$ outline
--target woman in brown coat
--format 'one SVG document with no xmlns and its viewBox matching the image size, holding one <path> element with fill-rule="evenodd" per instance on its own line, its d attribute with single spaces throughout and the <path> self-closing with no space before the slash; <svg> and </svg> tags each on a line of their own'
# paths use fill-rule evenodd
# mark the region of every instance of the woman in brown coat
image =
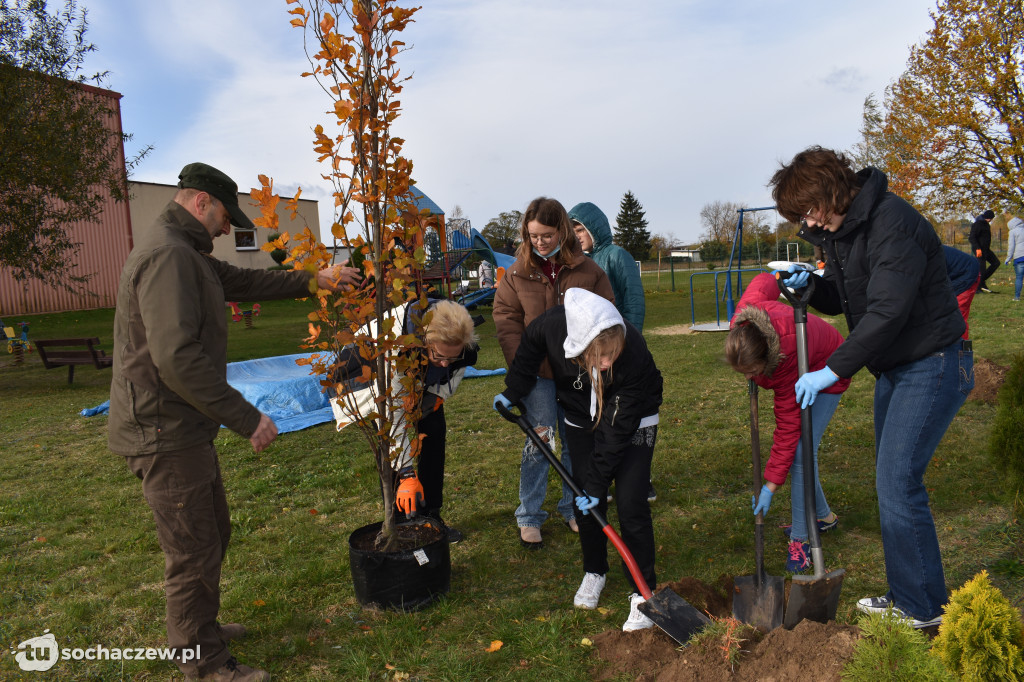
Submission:
<svg viewBox="0 0 1024 682">
<path fill-rule="evenodd" d="M 515 262 L 507 271 L 496 292 L 493 313 L 498 339 L 507 363 L 511 367 L 524 329 L 538 316 L 550 308 L 562 304 L 565 292 L 572 287 L 583 288 L 615 302 L 611 284 L 604 271 L 583 253 L 564 207 L 555 199 L 539 197 L 529 204 L 521 222 L 521 241 Z M 542 508 L 546 494 L 549 464 L 528 438 L 522 454 L 520 478 L 520 504 L 515 513 L 522 543 L 533 549 L 543 546 L 540 527 L 549 515 Z M 556 427 L 562 444 L 561 460 L 566 469 L 572 471 L 565 439 L 564 415 L 555 398 L 555 387 L 550 368 L 545 360 L 536 385 L 523 402 L 527 418 L 546 442 L 553 445 Z M 571 529 L 577 532 L 571 490 L 564 483 L 558 511 Z"/>
</svg>

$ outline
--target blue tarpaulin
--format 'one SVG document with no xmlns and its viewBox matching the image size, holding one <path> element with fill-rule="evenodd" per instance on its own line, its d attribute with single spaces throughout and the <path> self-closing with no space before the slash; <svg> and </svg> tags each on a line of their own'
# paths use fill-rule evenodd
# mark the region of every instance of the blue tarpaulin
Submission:
<svg viewBox="0 0 1024 682">
<path fill-rule="evenodd" d="M 297 365 L 295 361 L 300 358 L 307 358 L 312 354 L 293 354 L 231 363 L 227 364 L 227 379 L 230 385 L 241 393 L 245 399 L 274 420 L 280 434 L 298 430 L 333 420 L 332 410 L 320 384 L 321 377 L 312 376 L 308 365 Z M 504 374 L 506 369 L 482 370 L 468 367 L 465 378 Z M 96 407 L 82 410 L 80 414 L 86 417 L 107 413 L 110 404 L 106 402 Z"/>
</svg>

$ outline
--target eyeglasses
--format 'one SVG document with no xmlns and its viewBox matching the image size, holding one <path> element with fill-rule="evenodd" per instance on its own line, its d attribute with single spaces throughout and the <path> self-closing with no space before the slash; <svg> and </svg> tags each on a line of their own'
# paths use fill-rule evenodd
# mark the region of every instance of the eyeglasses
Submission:
<svg viewBox="0 0 1024 682">
<path fill-rule="evenodd" d="M 428 356 L 431 362 L 438 363 L 445 362 L 452 363 L 464 359 L 465 355 L 465 349 L 462 350 L 459 355 L 450 357 L 437 354 L 433 346 L 427 346 Z"/>
<path fill-rule="evenodd" d="M 558 238 L 558 233 L 554 231 L 553 233 L 541 234 L 529 234 L 529 238 L 531 242 L 536 243 L 547 243 L 552 241 Z"/>
</svg>

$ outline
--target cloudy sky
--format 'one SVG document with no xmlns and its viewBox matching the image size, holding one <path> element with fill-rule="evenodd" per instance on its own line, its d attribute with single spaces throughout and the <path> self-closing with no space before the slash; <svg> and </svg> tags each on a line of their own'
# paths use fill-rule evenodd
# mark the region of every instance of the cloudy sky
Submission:
<svg viewBox="0 0 1024 682">
<path fill-rule="evenodd" d="M 703 231 L 698 213 L 707 202 L 730 201 L 753 207 L 772 205 L 765 183 L 780 163 L 812 143 L 846 150 L 858 140 L 863 101 L 868 94 L 878 95 L 903 71 L 911 46 L 920 42 L 930 27 L 934 0 L 863 0 L 857 3 L 803 0 L 420 0 L 423 7 L 403 38 L 413 48 L 399 57 L 403 72 L 413 76 L 401 96 L 403 111 L 397 126 L 419 187 L 447 212 L 459 205 L 478 230 L 502 211 L 521 210 L 537 195 L 554 196 L 568 208 L 580 201 L 596 202 L 613 221 L 624 193 L 630 189 L 644 207 L 651 232 L 694 242 Z M 319 199 L 323 225 L 330 225 L 329 190 L 311 147 L 311 127 L 328 122 L 326 98 L 313 81 L 299 76 L 306 69 L 302 30 L 290 26 L 285 0 L 177 0 L 151 3 L 134 0 L 78 0 L 89 11 L 89 38 L 99 49 L 88 61 L 89 71 L 108 69 L 110 88 L 121 93 L 123 126 L 136 137 L 127 150 L 151 143 L 155 149 L 134 174 L 135 180 L 173 184 L 182 165 L 200 159 L 229 173 L 244 190 L 256 185 L 260 172 L 272 176 L 282 196 L 301 186 L 305 198 Z"/>
</svg>

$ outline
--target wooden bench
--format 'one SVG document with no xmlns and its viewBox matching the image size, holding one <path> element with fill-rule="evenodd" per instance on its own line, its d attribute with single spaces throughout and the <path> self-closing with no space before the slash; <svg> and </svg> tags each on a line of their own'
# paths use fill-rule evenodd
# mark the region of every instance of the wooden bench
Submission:
<svg viewBox="0 0 1024 682">
<path fill-rule="evenodd" d="M 114 359 L 106 355 L 104 351 L 98 347 L 100 340 L 96 337 L 86 338 L 42 339 L 34 341 L 45 368 L 50 369 L 64 366 L 68 366 L 68 384 L 73 383 L 74 369 L 75 365 L 93 365 L 98 369 L 111 368 Z"/>
</svg>

